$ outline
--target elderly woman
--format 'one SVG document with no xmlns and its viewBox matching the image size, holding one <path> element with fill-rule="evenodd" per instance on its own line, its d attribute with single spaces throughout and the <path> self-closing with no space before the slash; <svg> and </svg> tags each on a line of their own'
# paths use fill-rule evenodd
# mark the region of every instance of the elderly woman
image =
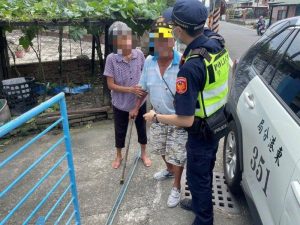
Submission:
<svg viewBox="0 0 300 225">
<path fill-rule="evenodd" d="M 137 86 L 140 78 L 145 59 L 143 54 L 140 50 L 132 49 L 132 37 L 131 30 L 125 23 L 119 22 L 114 22 L 109 29 L 110 38 L 112 39 L 113 52 L 107 56 L 104 74 L 103 75 L 107 77 L 107 83 L 108 87 L 111 91 L 112 102 L 114 114 L 115 144 L 116 150 L 116 157 L 111 166 L 116 169 L 120 166 L 122 159 L 122 149 L 125 145 L 125 141 L 129 119 L 129 113 L 135 106 L 135 100 L 137 96 L 143 96 L 144 92 L 141 88 Z M 139 110 L 138 114 L 135 119 L 135 123 L 138 136 L 138 141 L 141 146 L 141 158 L 145 166 L 151 166 L 151 162 L 146 153 L 147 136 L 146 133 L 146 124 L 143 118 L 143 114 L 146 113 L 146 103 L 144 103 Z"/>
</svg>

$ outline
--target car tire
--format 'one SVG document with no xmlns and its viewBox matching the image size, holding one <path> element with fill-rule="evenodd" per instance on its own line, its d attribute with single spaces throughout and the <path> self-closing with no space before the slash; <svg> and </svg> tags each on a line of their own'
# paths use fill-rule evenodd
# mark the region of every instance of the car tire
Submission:
<svg viewBox="0 0 300 225">
<path fill-rule="evenodd" d="M 223 149 L 223 163 L 225 179 L 230 192 L 237 195 L 241 193 L 241 187 L 240 185 L 242 173 L 240 169 L 240 165 L 239 158 L 241 151 L 242 150 L 239 145 L 239 134 L 237 131 L 236 123 L 232 120 L 229 124 L 229 131 L 225 137 Z"/>
</svg>

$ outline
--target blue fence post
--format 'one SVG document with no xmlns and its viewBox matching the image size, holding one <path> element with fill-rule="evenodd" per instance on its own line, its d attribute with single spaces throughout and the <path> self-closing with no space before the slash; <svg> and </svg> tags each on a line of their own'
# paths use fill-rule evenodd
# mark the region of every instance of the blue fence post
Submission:
<svg viewBox="0 0 300 225">
<path fill-rule="evenodd" d="M 29 224 L 44 225 L 54 211 L 67 194 L 71 191 L 72 197 L 67 205 L 58 218 L 56 223 L 59 223 L 72 204 L 73 206 L 73 211 L 66 224 L 69 224 L 75 218 L 75 223 L 81 225 L 77 191 L 75 177 L 75 173 L 73 161 L 73 156 L 71 146 L 71 142 L 66 105 L 64 93 L 60 93 L 36 107 L 0 127 L 0 137 L 3 136 L 22 125 L 39 114 L 55 104 L 59 103 L 60 105 L 61 117 L 37 135 L 23 145 L 6 158 L 0 160 L 0 171 L 13 160 L 24 152 L 34 143 L 59 124 L 62 123 L 63 129 L 63 136 L 54 144 L 46 150 L 28 167 L 23 171 L 21 171 L 19 175 L 2 190 L 0 190 L 0 202 L 6 194 L 13 192 L 13 188 L 22 180 L 25 180 L 25 176 L 27 175 L 46 159 L 52 152 L 56 151 L 57 147 L 65 142 L 66 151 L 62 157 L 44 174 L 39 179 L 24 196 L 20 196 L 20 200 L 8 211 L 7 215 L 1 216 L 0 225 L 4 225 L 10 220 L 17 210 L 25 204 L 28 199 L 61 164 L 63 161 L 67 160 L 68 168 L 51 189 L 39 202 L 37 200 L 35 208 L 30 213 L 28 217 L 24 219 L 22 224 Z M 58 187 L 69 174 L 70 179 L 70 183 L 54 205 L 51 208 L 47 213 L 46 216 L 37 214 L 41 208 Z M 36 214 L 38 217 L 35 223 L 32 221 Z"/>
<path fill-rule="evenodd" d="M 60 112 L 63 119 L 62 123 L 63 127 L 63 130 L 65 138 L 66 152 L 67 150 L 68 156 L 67 154 L 68 165 L 70 169 L 69 174 L 70 175 L 71 187 L 72 194 L 74 198 L 73 202 L 75 211 L 75 214 L 76 224 L 81 224 L 80 217 L 80 212 L 76 185 L 75 172 L 73 161 L 73 157 L 71 149 L 71 143 L 69 127 L 68 119 L 67 110 L 65 99 L 66 98 L 62 98 L 59 102 L 60 106 Z"/>
<path fill-rule="evenodd" d="M 45 218 L 43 217 L 39 217 L 36 222 L 35 225 L 45 225 Z"/>
</svg>

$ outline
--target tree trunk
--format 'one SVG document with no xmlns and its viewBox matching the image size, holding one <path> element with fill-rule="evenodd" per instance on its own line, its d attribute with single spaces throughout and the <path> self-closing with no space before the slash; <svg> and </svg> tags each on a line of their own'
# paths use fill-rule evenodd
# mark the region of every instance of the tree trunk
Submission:
<svg viewBox="0 0 300 225">
<path fill-rule="evenodd" d="M 99 35 L 95 35 L 96 46 L 97 54 L 99 59 L 100 69 L 100 73 L 102 74 L 104 70 L 104 62 L 103 55 L 101 47 L 101 41 L 100 36 L 101 38 L 102 33 L 97 34 Z"/>
<path fill-rule="evenodd" d="M 95 45 L 96 39 L 94 34 L 92 37 L 92 50 L 91 69 L 92 70 L 91 73 L 92 77 L 96 76 L 95 75 Z"/>
<path fill-rule="evenodd" d="M 10 68 L 8 52 L 7 46 L 7 42 L 4 29 L 0 27 L 0 81 L 5 80 L 3 79 L 8 79 L 10 76 Z"/>
<path fill-rule="evenodd" d="M 63 80 L 62 75 L 62 43 L 63 31 L 63 27 L 59 27 L 59 45 L 58 49 L 59 53 L 59 68 L 60 82 L 60 86 L 62 86 L 62 78 Z M 68 80 L 67 83 L 69 82 Z"/>
<path fill-rule="evenodd" d="M 111 100 L 110 91 L 108 88 L 106 78 L 104 78 L 103 81 L 103 106 L 106 106 L 111 104 Z M 109 26 L 106 25 L 105 28 L 105 62 L 107 57 L 110 52 L 109 45 L 108 40 L 109 42 L 108 33 Z"/>
</svg>

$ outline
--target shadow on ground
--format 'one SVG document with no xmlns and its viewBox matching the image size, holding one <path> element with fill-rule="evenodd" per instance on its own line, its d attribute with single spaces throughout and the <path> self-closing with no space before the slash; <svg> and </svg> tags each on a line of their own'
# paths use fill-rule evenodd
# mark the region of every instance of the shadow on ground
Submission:
<svg viewBox="0 0 300 225">
<path fill-rule="evenodd" d="M 121 169 L 116 170 L 111 168 L 111 162 L 114 156 L 114 140 L 113 121 L 107 120 L 83 127 L 71 129 L 72 143 L 81 214 L 82 224 L 87 224 L 91 225 L 98 224 L 105 224 L 107 218 L 120 189 L 120 185 Z M 173 180 L 158 182 L 153 179 L 153 174 L 164 167 L 161 159 L 155 155 L 151 155 L 154 164 L 149 168 L 146 168 L 140 160 L 129 187 L 114 223 L 118 225 L 187 225 L 191 224 L 194 218 L 193 213 L 185 211 L 178 207 L 171 209 L 167 207 L 166 203 Z M 45 136 L 29 149 L 11 165 L 0 171 L 0 190 L 12 180 L 17 174 L 34 160 L 44 150 L 54 143 L 61 135 L 61 134 L 50 133 Z M 64 148 L 60 148 L 49 158 L 51 159 L 39 166 L 38 170 L 29 176 L 14 189 L 14 193 L 0 200 L 0 219 L 2 219 L 15 203 L 20 196 L 24 194 L 47 168 L 64 152 Z M 219 210 L 215 210 L 215 224 L 218 225 L 248 225 L 252 224 L 244 199 L 239 199 L 241 210 L 240 214 L 231 214 Z M 50 188 L 51 184 L 51 180 L 61 176 L 67 165 L 63 165 L 41 189 L 39 194 L 29 200 L 26 205 L 21 210 L 8 224 L 21 224 L 25 216 L 35 207 L 39 198 L 45 195 Z M 136 155 L 139 149 L 137 142 L 137 137 L 136 132 L 134 129 L 127 167 L 127 172 L 133 164 Z M 5 152 L 0 153 L 0 162 L 31 137 L 22 140 L 16 139 L 5 147 Z M 223 172 L 222 165 L 222 152 L 219 151 L 215 171 Z M 46 208 L 57 200 L 57 193 L 45 206 L 40 212 L 40 214 L 46 213 Z"/>
</svg>

